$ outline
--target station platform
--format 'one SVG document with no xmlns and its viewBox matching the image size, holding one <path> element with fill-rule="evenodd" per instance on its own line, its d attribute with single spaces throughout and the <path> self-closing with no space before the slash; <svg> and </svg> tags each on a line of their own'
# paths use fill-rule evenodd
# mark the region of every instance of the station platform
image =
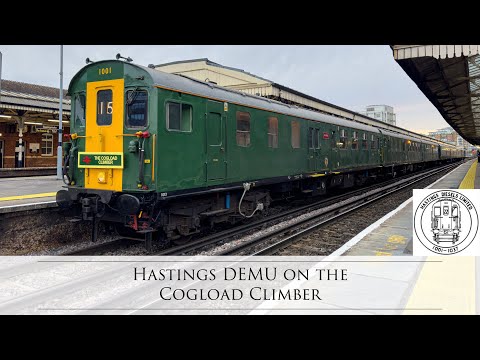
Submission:
<svg viewBox="0 0 480 360">
<path fill-rule="evenodd" d="M 366 228 L 349 241 L 332 255 L 359 256 L 400 256 L 412 254 L 412 238 L 413 198 L 410 198 L 397 208 Z M 477 166 L 477 159 L 475 158 L 464 163 L 431 185 L 430 188 L 439 189 L 467 189 L 480 188 L 480 166 Z"/>
<path fill-rule="evenodd" d="M 26 168 L 0 168 L 0 178 L 7 178 L 24 177 L 37 176 L 56 175 L 57 171 L 56 167 L 28 167 Z"/>
<path fill-rule="evenodd" d="M 64 184 L 61 180 L 57 180 L 54 174 L 49 176 L 20 177 L 12 178 L 0 178 L 0 214 L 5 213 L 30 209 L 53 207 L 57 206 L 55 200 L 56 192 L 61 189 Z"/>
</svg>

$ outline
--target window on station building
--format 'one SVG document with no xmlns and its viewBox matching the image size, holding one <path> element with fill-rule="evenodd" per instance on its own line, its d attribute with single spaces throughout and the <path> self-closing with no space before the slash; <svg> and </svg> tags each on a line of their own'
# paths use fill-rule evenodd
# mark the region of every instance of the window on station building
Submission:
<svg viewBox="0 0 480 360">
<path fill-rule="evenodd" d="M 371 135 L 371 148 L 372 150 L 376 149 L 376 143 L 374 135 Z"/>
<path fill-rule="evenodd" d="M 137 91 L 128 90 L 126 96 L 126 120 L 125 118 L 127 128 L 144 128 L 147 126 L 148 114 L 148 95 L 147 91 L 143 90 L 135 90 Z"/>
<path fill-rule="evenodd" d="M 355 150 L 359 149 L 358 148 L 358 131 L 353 131 L 352 136 L 352 141 L 351 148 Z"/>
<path fill-rule="evenodd" d="M 362 150 L 368 150 L 368 141 L 367 134 L 365 133 L 363 133 L 362 140 Z"/>
<path fill-rule="evenodd" d="M 75 95 L 75 109 L 74 107 L 75 119 L 74 126 L 78 128 L 79 127 L 85 127 L 85 105 L 86 103 L 85 98 L 85 94 L 81 93 Z"/>
<path fill-rule="evenodd" d="M 274 117 L 269 117 L 268 120 L 268 147 L 273 148 L 278 148 L 278 118 Z"/>
<path fill-rule="evenodd" d="M 45 133 L 43 135 L 42 133 L 41 152 L 42 156 L 53 156 L 53 134 L 49 134 Z"/>
<path fill-rule="evenodd" d="M 246 112 L 237 111 L 236 116 L 236 125 L 237 123 L 236 131 L 236 142 L 238 146 L 246 147 L 250 146 L 250 113 Z"/>
<path fill-rule="evenodd" d="M 347 132 L 345 129 L 341 129 L 340 132 L 340 138 L 338 143 L 337 144 L 338 148 L 340 148 L 345 149 L 347 145 Z"/>
<path fill-rule="evenodd" d="M 167 128 L 169 131 L 192 132 L 192 114 L 193 110 L 191 105 L 171 102 L 168 102 L 166 108 L 167 112 L 166 116 Z"/>
<path fill-rule="evenodd" d="M 300 148 L 300 123 L 297 121 L 292 121 L 291 124 L 291 144 L 292 148 Z"/>
</svg>

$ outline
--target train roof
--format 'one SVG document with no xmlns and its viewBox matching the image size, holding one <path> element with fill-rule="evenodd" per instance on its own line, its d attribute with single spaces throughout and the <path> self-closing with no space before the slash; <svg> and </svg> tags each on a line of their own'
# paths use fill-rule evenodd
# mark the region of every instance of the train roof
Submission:
<svg viewBox="0 0 480 360">
<path fill-rule="evenodd" d="M 409 140 L 420 141 L 424 143 L 435 144 L 453 147 L 457 147 L 419 134 L 415 136 L 403 134 L 399 132 L 394 132 L 380 126 L 373 126 L 303 108 L 293 105 L 286 104 L 278 101 L 258 96 L 219 86 L 215 84 L 194 79 L 187 76 L 168 73 L 140 65 L 118 60 L 103 60 L 97 62 L 88 64 L 84 67 L 73 77 L 68 92 L 71 96 L 70 90 L 76 78 L 88 68 L 92 66 L 107 62 L 119 62 L 125 65 L 139 68 L 149 74 L 152 80 L 153 86 L 195 95 L 218 101 L 228 102 L 255 108 L 267 110 L 277 113 L 293 116 L 310 120 L 334 124 L 343 127 L 347 127 L 376 133 L 380 133 Z"/>
</svg>

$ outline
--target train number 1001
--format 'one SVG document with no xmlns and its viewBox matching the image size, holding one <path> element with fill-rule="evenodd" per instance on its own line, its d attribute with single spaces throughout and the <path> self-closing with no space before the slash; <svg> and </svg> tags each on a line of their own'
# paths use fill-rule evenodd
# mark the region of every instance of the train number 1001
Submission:
<svg viewBox="0 0 480 360">
<path fill-rule="evenodd" d="M 106 67 L 108 68 L 99 68 L 98 71 L 99 75 L 105 75 L 113 73 L 112 72 L 112 68 L 110 67 Z"/>
</svg>

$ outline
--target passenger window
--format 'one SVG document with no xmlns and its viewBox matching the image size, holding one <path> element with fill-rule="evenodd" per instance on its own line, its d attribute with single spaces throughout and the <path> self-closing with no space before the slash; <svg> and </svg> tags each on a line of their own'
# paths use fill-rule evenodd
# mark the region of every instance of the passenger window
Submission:
<svg viewBox="0 0 480 360">
<path fill-rule="evenodd" d="M 268 120 L 268 147 L 273 148 L 278 148 L 278 118 L 274 117 L 269 117 Z"/>
<path fill-rule="evenodd" d="M 368 145 L 367 134 L 365 133 L 363 133 L 362 144 L 362 149 L 364 150 L 368 150 Z"/>
<path fill-rule="evenodd" d="M 192 106 L 187 104 L 183 104 L 171 102 L 167 102 L 167 129 L 171 131 L 190 132 L 192 131 Z"/>
<path fill-rule="evenodd" d="M 372 150 L 376 149 L 376 143 L 374 137 L 374 135 L 371 135 L 371 148 Z"/>
<path fill-rule="evenodd" d="M 113 101 L 112 99 L 113 95 L 112 90 L 108 89 L 109 90 L 99 90 L 97 93 L 97 115 L 96 119 L 97 125 L 102 126 L 107 126 L 112 124 Z"/>
<path fill-rule="evenodd" d="M 144 128 L 147 126 L 148 114 L 147 112 L 148 108 L 148 93 L 144 90 L 136 91 L 128 90 L 126 96 L 126 128 Z"/>
<path fill-rule="evenodd" d="M 351 148 L 355 150 L 359 149 L 358 148 L 358 133 L 357 131 L 353 131 L 352 139 L 352 143 Z"/>
<path fill-rule="evenodd" d="M 340 148 L 345 149 L 347 145 L 347 134 L 346 130 L 342 129 L 340 131 L 340 140 L 338 144 L 336 145 Z"/>
<path fill-rule="evenodd" d="M 300 148 L 300 123 L 297 121 L 292 121 L 291 124 L 291 144 L 292 148 Z"/>
<path fill-rule="evenodd" d="M 236 130 L 236 142 L 238 146 L 246 147 L 250 147 L 250 113 L 246 112 L 237 111 L 236 116 L 237 129 Z"/>
<path fill-rule="evenodd" d="M 319 137 L 320 135 L 320 130 L 318 129 L 314 129 L 314 147 L 317 149 L 321 148 L 320 147 Z"/>
<path fill-rule="evenodd" d="M 85 94 L 82 93 L 80 94 L 75 95 L 75 110 L 74 108 L 75 116 L 75 127 L 84 127 L 85 125 Z"/>
</svg>

